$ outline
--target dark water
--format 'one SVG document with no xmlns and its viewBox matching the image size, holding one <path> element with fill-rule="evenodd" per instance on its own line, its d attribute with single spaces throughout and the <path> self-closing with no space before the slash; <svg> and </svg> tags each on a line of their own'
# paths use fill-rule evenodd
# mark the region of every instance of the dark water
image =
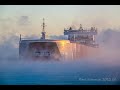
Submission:
<svg viewBox="0 0 120 90">
<path fill-rule="evenodd" d="M 45 85 L 43 84 L 48 85 L 119 85 L 120 83 L 120 68 L 119 64 L 114 64 L 114 65 L 107 62 L 108 63 L 95 62 L 95 59 L 93 62 L 90 60 L 80 59 L 82 60 L 74 61 L 42 61 L 44 62 L 39 61 L 17 60 L 1 60 L 0 63 L 0 84 L 3 85 Z M 96 60 L 98 60 L 97 58 Z"/>
</svg>

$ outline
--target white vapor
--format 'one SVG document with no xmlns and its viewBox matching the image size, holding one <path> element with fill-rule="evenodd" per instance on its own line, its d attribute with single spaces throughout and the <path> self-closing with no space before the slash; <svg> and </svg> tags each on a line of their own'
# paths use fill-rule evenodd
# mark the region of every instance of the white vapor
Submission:
<svg viewBox="0 0 120 90">
<path fill-rule="evenodd" d="M 104 31 L 98 35 L 97 40 L 99 44 L 100 49 L 97 51 L 101 54 L 99 54 L 93 58 L 84 58 L 74 61 L 69 61 L 69 60 L 64 62 L 62 61 L 49 61 L 48 59 L 48 62 L 34 61 L 23 60 L 19 60 L 19 52 L 18 54 L 19 47 L 18 49 L 19 43 L 19 37 L 15 35 L 11 34 L 9 37 L 9 38 L 4 39 L 4 41 L 1 45 L 0 43 L 0 84 L 51 84 L 49 85 L 54 84 L 120 84 L 119 82 L 120 80 L 120 69 L 119 71 L 120 65 L 120 54 L 119 56 L 120 49 L 120 44 L 119 40 L 120 36 L 120 32 L 117 32 L 113 30 L 106 30 Z M 101 83 L 88 82 L 80 81 L 81 78 L 101 79 L 102 78 L 112 78 L 117 81 L 109 82 L 99 82 Z M 52 36 L 53 39 L 57 37 L 57 39 L 63 39 L 63 36 Z M 32 36 L 30 37 L 26 36 L 26 38 L 37 38 L 36 36 Z"/>
</svg>

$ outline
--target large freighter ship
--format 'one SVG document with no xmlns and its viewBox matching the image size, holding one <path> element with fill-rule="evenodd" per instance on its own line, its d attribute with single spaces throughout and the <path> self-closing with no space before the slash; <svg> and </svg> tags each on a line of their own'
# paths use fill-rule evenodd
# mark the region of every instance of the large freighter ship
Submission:
<svg viewBox="0 0 120 90">
<path fill-rule="evenodd" d="M 81 24 L 80 23 L 80 28 L 77 30 L 73 30 L 71 26 L 69 29 L 64 29 L 64 35 L 66 35 L 68 37 L 67 40 L 61 39 L 63 40 L 58 40 L 46 39 L 45 33 L 46 35 L 45 28 L 45 23 L 43 18 L 43 25 L 42 23 L 43 28 L 42 33 L 41 32 L 42 36 L 40 39 L 34 40 L 22 39 L 20 34 L 19 49 L 19 55 L 20 59 L 24 59 L 41 60 L 75 60 L 86 57 L 91 57 L 97 55 L 98 45 L 97 43 L 96 45 L 95 37 L 97 34 L 97 29 L 95 27 L 91 27 L 91 28 L 92 29 L 88 30 L 83 29 Z"/>
</svg>

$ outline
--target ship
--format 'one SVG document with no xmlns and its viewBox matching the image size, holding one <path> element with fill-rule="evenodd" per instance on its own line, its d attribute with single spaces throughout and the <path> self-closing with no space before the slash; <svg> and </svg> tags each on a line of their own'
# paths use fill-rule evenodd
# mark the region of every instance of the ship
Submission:
<svg viewBox="0 0 120 90">
<path fill-rule="evenodd" d="M 71 27 L 67 29 L 64 29 L 64 35 L 67 36 L 67 39 L 59 39 L 61 40 L 55 39 L 46 39 L 45 24 L 44 18 L 43 20 L 42 26 L 42 30 L 41 34 L 42 34 L 41 38 L 33 40 L 31 39 L 22 39 L 21 35 L 20 34 L 19 47 L 19 55 L 20 59 L 24 59 L 41 60 L 77 60 L 86 57 L 93 57 L 97 54 L 99 46 L 96 42 L 95 38 L 97 34 L 97 28 L 93 27 L 92 26 L 89 30 L 83 29 L 82 25 L 80 23 L 80 28 L 78 29 L 74 29 Z"/>
</svg>

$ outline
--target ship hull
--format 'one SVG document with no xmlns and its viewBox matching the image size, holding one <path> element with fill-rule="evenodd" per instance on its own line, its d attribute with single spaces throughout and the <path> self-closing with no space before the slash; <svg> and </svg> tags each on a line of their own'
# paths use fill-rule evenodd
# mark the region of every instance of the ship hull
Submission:
<svg viewBox="0 0 120 90">
<path fill-rule="evenodd" d="M 19 47 L 19 53 L 20 59 L 25 59 L 40 60 L 75 60 L 80 59 L 86 57 L 92 57 L 92 56 L 94 57 L 97 53 L 98 49 L 95 47 L 85 45 L 78 43 L 72 43 L 68 40 L 60 40 L 54 41 L 56 40 L 52 40 L 50 41 L 33 41 L 35 42 L 29 41 L 24 41 L 20 42 Z"/>
</svg>

